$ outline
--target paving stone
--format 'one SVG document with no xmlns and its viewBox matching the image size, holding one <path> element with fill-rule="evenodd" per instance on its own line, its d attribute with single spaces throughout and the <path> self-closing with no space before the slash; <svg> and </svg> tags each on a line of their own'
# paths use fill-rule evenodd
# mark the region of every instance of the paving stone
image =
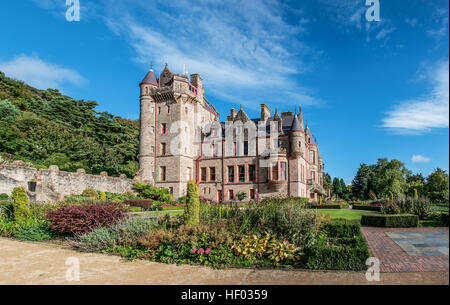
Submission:
<svg viewBox="0 0 450 305">
<path fill-rule="evenodd" d="M 367 240 L 370 250 L 371 256 L 376 257 L 380 260 L 380 272 L 426 272 L 449 271 L 449 247 L 448 228 L 385 228 L 363 227 L 362 231 Z"/>
</svg>

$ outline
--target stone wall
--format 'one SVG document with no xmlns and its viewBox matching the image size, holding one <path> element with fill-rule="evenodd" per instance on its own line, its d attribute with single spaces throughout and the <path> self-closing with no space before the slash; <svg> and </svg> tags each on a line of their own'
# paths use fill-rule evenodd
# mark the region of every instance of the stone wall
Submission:
<svg viewBox="0 0 450 305">
<path fill-rule="evenodd" d="M 0 193 L 5 193 L 9 195 L 15 187 L 21 186 L 26 189 L 32 201 L 53 201 L 62 200 L 64 196 L 75 194 L 80 194 L 87 188 L 92 188 L 101 192 L 122 193 L 132 189 L 132 185 L 136 181 L 126 178 L 125 174 L 118 178 L 110 177 L 104 172 L 99 175 L 94 175 L 86 174 L 84 169 L 80 169 L 75 173 L 59 171 L 58 166 L 52 166 L 47 170 L 38 170 L 34 168 L 28 167 L 21 161 L 17 161 L 13 164 L 0 164 Z"/>
</svg>

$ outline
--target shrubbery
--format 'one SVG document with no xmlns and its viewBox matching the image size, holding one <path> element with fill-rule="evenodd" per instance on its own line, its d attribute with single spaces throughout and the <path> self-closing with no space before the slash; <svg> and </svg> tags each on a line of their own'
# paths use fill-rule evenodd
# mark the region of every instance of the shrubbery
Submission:
<svg viewBox="0 0 450 305">
<path fill-rule="evenodd" d="M 417 227 L 419 223 L 419 218 L 417 215 L 405 214 L 407 215 L 398 214 L 396 215 L 363 215 L 361 219 L 361 225 L 365 226 L 386 227 Z"/>
<path fill-rule="evenodd" d="M 64 207 L 54 210 L 47 211 L 47 218 L 50 222 L 50 228 L 61 234 L 78 234 L 85 233 L 97 228 L 108 226 L 115 224 L 125 216 L 125 212 L 123 206 L 117 204 L 105 203 L 98 203 L 100 204 Z"/>
<path fill-rule="evenodd" d="M 367 270 L 365 262 L 370 255 L 367 243 L 362 233 L 358 222 L 338 219 L 333 221 L 324 223 L 320 228 L 320 236 L 316 245 L 312 247 L 307 248 L 306 255 L 306 267 L 313 269 L 353 270 Z"/>
<path fill-rule="evenodd" d="M 352 209 L 355 210 L 367 210 L 380 212 L 381 210 L 381 206 L 366 205 L 358 204 L 353 204 Z"/>
<path fill-rule="evenodd" d="M 137 192 L 141 198 L 149 199 L 163 203 L 168 203 L 172 202 L 172 195 L 168 189 L 161 187 L 162 188 L 153 187 L 152 185 L 142 182 L 138 182 L 133 185 L 133 189 Z"/>
<path fill-rule="evenodd" d="M 199 192 L 197 184 L 193 181 L 191 181 L 187 183 L 187 196 L 185 210 L 185 223 L 189 225 L 195 225 L 199 224 L 200 218 L 199 213 L 200 207 Z"/>
<path fill-rule="evenodd" d="M 13 208 L 14 218 L 16 222 L 20 222 L 25 220 L 29 218 L 30 214 L 30 208 L 29 199 L 27 194 L 24 188 L 20 187 L 15 187 L 17 188 L 14 188 L 12 193 L 13 203 Z"/>
<path fill-rule="evenodd" d="M 113 248 L 118 245 L 128 246 L 137 244 L 142 235 L 146 234 L 155 224 L 155 221 L 139 217 L 135 217 L 131 218 L 126 218 L 111 227 L 104 227 L 96 229 L 88 233 L 81 235 L 75 245 L 78 248 L 87 251 L 100 251 Z"/>
<path fill-rule="evenodd" d="M 384 214 L 413 214 L 419 216 L 420 219 L 425 219 L 431 211 L 431 202 L 426 198 L 418 197 L 420 198 L 409 197 L 401 198 L 396 199 L 392 202 L 381 207 L 381 212 Z"/>
</svg>

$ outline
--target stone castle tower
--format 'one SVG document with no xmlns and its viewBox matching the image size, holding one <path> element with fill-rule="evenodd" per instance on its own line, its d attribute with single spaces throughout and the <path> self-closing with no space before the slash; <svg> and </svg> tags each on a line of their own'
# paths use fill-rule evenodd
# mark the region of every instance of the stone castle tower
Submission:
<svg viewBox="0 0 450 305">
<path fill-rule="evenodd" d="M 239 111 L 231 110 L 226 122 L 219 122 L 219 114 L 212 104 L 206 99 L 202 78 L 198 74 L 186 75 L 172 73 L 167 64 L 159 76 L 151 69 L 140 84 L 140 148 L 139 159 L 140 167 L 137 177 L 156 186 L 169 188 L 175 199 L 186 194 L 186 182 L 193 179 L 199 184 L 200 196 L 211 201 L 231 201 L 238 193 L 245 192 L 247 200 L 258 199 L 269 196 L 284 196 L 307 197 L 311 200 L 318 200 L 320 196 L 326 195 L 323 189 L 323 162 L 315 139 L 307 127 L 304 127 L 302 110 L 297 115 L 289 111 L 279 114 L 277 109 L 272 117 L 268 107 L 262 103 L 260 118 L 250 119 L 241 106 Z M 264 137 L 259 131 L 267 132 Z"/>
</svg>

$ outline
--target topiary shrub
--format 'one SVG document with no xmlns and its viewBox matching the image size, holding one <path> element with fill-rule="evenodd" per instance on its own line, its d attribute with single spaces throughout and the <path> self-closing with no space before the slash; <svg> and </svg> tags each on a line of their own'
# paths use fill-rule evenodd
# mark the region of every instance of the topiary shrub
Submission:
<svg viewBox="0 0 450 305">
<path fill-rule="evenodd" d="M 187 184 L 187 196 L 185 210 L 185 223 L 189 225 L 198 225 L 199 223 L 200 202 L 199 197 L 199 192 L 197 184 L 193 181 L 189 181 Z"/>
<path fill-rule="evenodd" d="M 100 200 L 103 202 L 105 202 L 107 199 L 106 193 L 105 192 L 101 192 L 100 196 Z"/>
<path fill-rule="evenodd" d="M 28 195 L 23 187 L 18 187 L 14 188 L 12 193 L 13 203 L 13 208 L 14 218 L 16 222 L 20 222 L 25 220 L 29 218 L 30 214 L 30 207 Z"/>
<path fill-rule="evenodd" d="M 83 205 L 64 207 L 55 210 L 47 211 L 47 218 L 50 222 L 50 228 L 61 234 L 79 234 L 88 232 L 100 227 L 110 226 L 118 222 L 126 215 L 124 207 L 121 205 L 109 203 L 100 203 L 102 204 Z"/>
<path fill-rule="evenodd" d="M 1 193 L 0 196 L 0 201 L 5 201 L 9 200 L 9 196 L 7 194 L 3 193 Z"/>
<path fill-rule="evenodd" d="M 86 188 L 82 193 L 83 196 L 89 198 L 97 200 L 99 199 L 99 195 L 97 191 L 92 188 Z"/>
</svg>

